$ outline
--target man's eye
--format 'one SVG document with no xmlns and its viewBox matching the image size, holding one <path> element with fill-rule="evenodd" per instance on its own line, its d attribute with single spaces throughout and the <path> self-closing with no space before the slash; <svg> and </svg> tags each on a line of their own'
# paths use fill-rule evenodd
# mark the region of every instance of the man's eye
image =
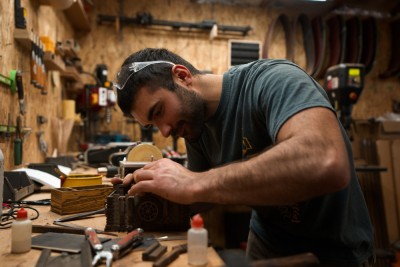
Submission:
<svg viewBox="0 0 400 267">
<path fill-rule="evenodd" d="M 158 108 L 154 114 L 155 117 L 160 116 L 162 113 L 162 108 Z"/>
</svg>

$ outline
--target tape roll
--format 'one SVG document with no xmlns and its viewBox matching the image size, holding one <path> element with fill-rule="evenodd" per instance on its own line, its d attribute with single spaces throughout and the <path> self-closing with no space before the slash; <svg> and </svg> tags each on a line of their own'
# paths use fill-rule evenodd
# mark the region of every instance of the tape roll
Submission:
<svg viewBox="0 0 400 267">
<path fill-rule="evenodd" d="M 62 103 L 62 108 L 63 106 L 62 113 L 62 118 L 65 119 L 75 119 L 75 100 L 63 100 Z"/>
<path fill-rule="evenodd" d="M 128 154 L 126 160 L 132 162 L 150 162 L 154 160 L 158 160 L 162 158 L 163 158 L 161 150 L 152 144 L 142 143 L 143 144 L 139 144 L 131 149 Z"/>
</svg>

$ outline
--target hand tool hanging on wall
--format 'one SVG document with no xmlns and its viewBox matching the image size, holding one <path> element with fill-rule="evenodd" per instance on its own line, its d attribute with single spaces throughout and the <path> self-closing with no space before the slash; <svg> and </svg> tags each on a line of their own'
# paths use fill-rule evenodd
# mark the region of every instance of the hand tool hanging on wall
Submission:
<svg viewBox="0 0 400 267">
<path fill-rule="evenodd" d="M 43 42 L 39 40 L 40 46 L 39 55 L 41 74 L 41 85 L 40 83 L 41 94 L 46 95 L 47 93 L 47 76 L 46 69 L 44 63 L 44 46 Z"/>
<path fill-rule="evenodd" d="M 20 0 L 15 0 L 14 3 L 15 24 L 15 27 L 21 29 L 26 29 L 26 11 L 24 7 L 21 7 L 21 3 Z"/>
<path fill-rule="evenodd" d="M 21 71 L 17 71 L 16 76 L 16 84 L 18 96 L 20 108 L 20 114 L 23 115 L 26 113 L 26 109 L 24 97 L 24 89 L 22 77 L 22 73 Z"/>
<path fill-rule="evenodd" d="M 210 31 L 216 24 L 218 31 L 224 33 L 228 32 L 233 33 L 238 32 L 245 36 L 253 29 L 249 26 L 242 27 L 238 26 L 222 25 L 218 25 L 216 21 L 210 20 L 205 20 L 201 22 L 197 23 L 184 22 L 172 21 L 160 20 L 154 19 L 150 13 L 146 12 L 140 12 L 134 17 L 121 16 L 103 15 L 98 15 L 98 23 L 100 24 L 104 22 L 117 22 L 121 24 L 135 24 L 145 26 L 166 26 L 171 27 L 174 29 L 186 28 L 190 29 L 194 28 L 195 29 L 205 30 Z"/>
<path fill-rule="evenodd" d="M 36 82 L 35 87 L 39 89 L 42 89 L 42 71 L 40 57 L 40 47 L 39 38 L 36 34 L 35 37 L 35 50 L 36 48 L 35 54 L 36 58 L 35 59 L 37 75 L 37 79 Z"/>
<path fill-rule="evenodd" d="M 11 115 L 9 111 L 8 116 L 7 129 L 5 135 L 6 139 L 8 140 L 11 136 Z"/>
<path fill-rule="evenodd" d="M 44 153 L 45 155 L 46 156 L 47 156 L 48 150 L 47 142 L 44 140 L 43 135 L 44 134 L 43 131 L 39 131 L 38 130 L 37 135 L 38 138 L 40 151 Z"/>
<path fill-rule="evenodd" d="M 31 82 L 36 88 L 41 89 L 41 93 L 43 94 L 47 94 L 47 79 L 43 56 L 44 58 L 44 46 L 42 42 L 40 40 L 39 36 L 35 35 L 36 34 L 31 33 L 32 46 L 31 50 Z"/>
<path fill-rule="evenodd" d="M 30 68 L 31 80 L 31 84 L 33 84 L 36 88 L 37 82 L 37 68 L 36 45 L 35 36 L 33 32 L 31 32 L 31 41 L 32 39 L 31 46 L 31 53 Z"/>
<path fill-rule="evenodd" d="M 24 97 L 24 90 L 22 78 L 22 72 L 19 70 L 11 70 L 10 72 L 11 88 L 10 88 L 12 93 L 13 93 L 17 92 L 18 94 L 19 103 L 20 107 L 20 114 L 23 115 L 26 113 Z"/>
<path fill-rule="evenodd" d="M 23 141 L 21 137 L 22 121 L 20 115 L 19 117 L 18 115 L 16 125 L 17 123 L 16 130 L 16 135 L 14 141 L 14 165 L 19 165 L 22 163 L 23 153 Z"/>
</svg>

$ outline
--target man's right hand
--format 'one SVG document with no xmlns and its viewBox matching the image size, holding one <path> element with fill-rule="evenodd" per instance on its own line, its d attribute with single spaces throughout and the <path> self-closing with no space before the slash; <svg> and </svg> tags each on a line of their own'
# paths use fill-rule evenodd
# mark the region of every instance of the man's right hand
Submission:
<svg viewBox="0 0 400 267">
<path fill-rule="evenodd" d="M 118 177 L 114 177 L 110 180 L 113 185 L 115 185 L 123 183 L 123 179 L 122 179 Z"/>
</svg>

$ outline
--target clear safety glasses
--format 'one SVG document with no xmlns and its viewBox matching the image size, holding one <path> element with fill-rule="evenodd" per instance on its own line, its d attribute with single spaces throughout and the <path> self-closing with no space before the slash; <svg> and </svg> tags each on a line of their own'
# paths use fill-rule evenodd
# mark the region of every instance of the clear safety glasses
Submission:
<svg viewBox="0 0 400 267">
<path fill-rule="evenodd" d="M 173 63 L 168 61 L 164 61 L 160 60 L 158 61 L 154 61 L 138 62 L 134 62 L 130 64 L 123 66 L 119 72 L 118 73 L 114 82 L 113 81 L 113 86 L 119 90 L 122 90 L 125 86 L 127 82 L 131 77 L 134 74 L 145 68 L 150 65 L 164 63 L 172 65 L 172 66 L 176 64 Z"/>
</svg>

